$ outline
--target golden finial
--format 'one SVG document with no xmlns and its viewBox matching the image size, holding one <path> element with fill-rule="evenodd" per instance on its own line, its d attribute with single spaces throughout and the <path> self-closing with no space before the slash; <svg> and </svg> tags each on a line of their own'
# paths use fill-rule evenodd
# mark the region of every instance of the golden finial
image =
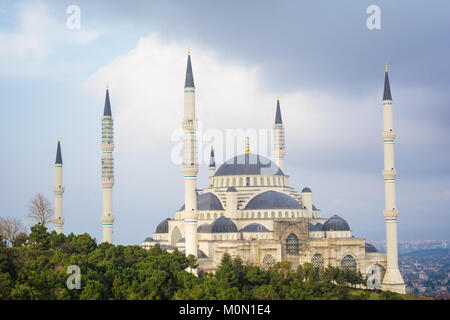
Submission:
<svg viewBox="0 0 450 320">
<path fill-rule="evenodd" d="M 279 94 L 277 97 L 277 100 L 279 100 Z"/>
<path fill-rule="evenodd" d="M 188 56 L 190 56 L 190 47 L 188 47 Z"/>
<path fill-rule="evenodd" d="M 106 89 L 109 90 L 109 85 L 107 80 L 106 85 Z"/>
<path fill-rule="evenodd" d="M 247 147 L 245 153 L 246 154 L 250 154 L 250 142 L 249 137 L 246 137 L 247 143 Z"/>
<path fill-rule="evenodd" d="M 58 137 L 58 142 L 60 142 L 60 137 Z"/>
<path fill-rule="evenodd" d="M 388 72 L 387 62 L 385 65 L 385 72 Z"/>
</svg>

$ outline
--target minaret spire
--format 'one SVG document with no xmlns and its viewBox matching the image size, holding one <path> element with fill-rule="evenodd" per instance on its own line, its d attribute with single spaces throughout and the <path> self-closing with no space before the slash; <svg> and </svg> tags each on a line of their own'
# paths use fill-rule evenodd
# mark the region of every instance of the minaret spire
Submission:
<svg viewBox="0 0 450 320">
<path fill-rule="evenodd" d="M 114 149 L 113 132 L 113 120 L 111 110 L 109 94 L 109 86 L 107 85 L 103 118 L 102 121 L 102 175 L 103 197 L 103 212 L 101 217 L 103 233 L 103 242 L 113 243 L 113 225 L 115 218 L 112 211 L 112 206 L 113 202 L 112 195 L 112 190 L 114 183 L 114 176 L 113 153 Z"/>
<path fill-rule="evenodd" d="M 54 204 L 55 207 L 53 224 L 56 232 L 58 234 L 62 233 L 63 229 L 64 222 L 63 213 L 63 206 L 62 206 L 64 190 L 63 183 L 63 165 L 61 149 L 60 138 L 58 138 L 56 157 L 55 166 L 55 185 L 53 190 L 55 195 Z"/>
<path fill-rule="evenodd" d="M 273 152 L 274 160 L 278 167 L 284 172 L 284 159 L 285 153 L 284 126 L 282 120 L 280 104 L 279 97 L 277 97 L 277 103 L 276 110 L 275 123 L 273 129 Z"/>
<path fill-rule="evenodd" d="M 196 160 L 196 138 L 197 122 L 195 116 L 195 87 L 193 77 L 190 50 L 188 54 L 186 76 L 184 92 L 184 119 L 183 123 L 184 137 L 184 157 L 183 170 L 185 185 L 185 210 L 184 214 L 185 224 L 185 251 L 186 255 L 193 255 L 197 258 L 197 206 L 196 177 L 199 169 Z"/>
<path fill-rule="evenodd" d="M 215 159 L 214 150 L 213 146 L 211 145 L 210 159 L 209 166 L 209 177 L 210 187 L 214 186 L 213 185 L 212 177 L 214 176 L 216 169 Z"/>
<path fill-rule="evenodd" d="M 385 190 L 385 207 L 383 214 L 385 218 L 386 228 L 386 247 L 387 265 L 386 272 L 383 279 L 382 286 L 382 290 L 388 290 L 399 293 L 405 293 L 405 285 L 399 270 L 398 263 L 397 225 L 397 219 L 399 212 L 396 206 L 395 184 L 397 173 L 394 162 L 394 143 L 396 135 L 393 126 L 392 98 L 390 89 L 387 68 L 386 64 L 384 91 L 383 98 L 383 130 L 382 134 L 384 145 L 384 169 L 382 172 L 384 178 Z"/>
</svg>

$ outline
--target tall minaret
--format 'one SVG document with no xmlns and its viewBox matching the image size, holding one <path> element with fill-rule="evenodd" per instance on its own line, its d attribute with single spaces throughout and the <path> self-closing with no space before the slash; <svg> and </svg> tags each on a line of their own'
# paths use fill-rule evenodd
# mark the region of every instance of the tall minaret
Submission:
<svg viewBox="0 0 450 320">
<path fill-rule="evenodd" d="M 284 127 L 282 121 L 280 106 L 279 97 L 277 99 L 277 104 L 275 122 L 273 129 L 273 135 L 274 157 L 274 161 L 283 172 L 284 170 L 284 164 L 285 148 Z"/>
<path fill-rule="evenodd" d="M 382 284 L 382 289 L 400 293 L 405 293 L 405 285 L 399 270 L 398 263 L 397 225 L 397 219 L 399 212 L 396 206 L 395 185 L 395 181 L 397 173 L 394 162 L 394 142 L 396 135 L 393 126 L 392 99 L 389 82 L 387 66 L 386 64 L 384 91 L 383 98 L 383 131 L 382 135 L 384 143 L 384 169 L 382 173 L 384 178 L 385 188 L 385 209 L 383 212 L 385 218 L 386 228 L 387 269 Z"/>
<path fill-rule="evenodd" d="M 62 156 L 61 152 L 60 139 L 58 138 L 56 158 L 55 165 L 55 183 L 54 192 L 55 196 L 54 205 L 55 207 L 53 224 L 56 232 L 58 234 L 62 233 L 63 229 L 64 222 L 62 206 L 64 189 L 63 184 L 63 167 Z"/>
<path fill-rule="evenodd" d="M 195 116 L 195 90 L 191 62 L 190 51 L 188 51 L 187 67 L 184 91 L 184 118 L 182 127 L 184 131 L 184 156 L 183 171 L 185 183 L 185 211 L 184 215 L 185 221 L 185 251 L 186 255 L 192 254 L 197 258 L 197 206 L 196 183 L 196 177 L 199 169 L 196 160 L 196 136 L 197 124 Z"/>
<path fill-rule="evenodd" d="M 212 181 L 212 179 L 215 173 L 216 169 L 215 159 L 214 150 L 213 146 L 211 146 L 210 160 L 209 165 L 209 179 L 210 187 L 212 187 L 213 186 Z"/>
<path fill-rule="evenodd" d="M 112 209 L 112 190 L 114 183 L 114 173 L 113 156 L 112 154 L 114 149 L 113 134 L 113 120 L 111 110 L 109 95 L 109 89 L 107 85 L 103 119 L 102 120 L 102 175 L 103 197 L 103 214 L 101 219 L 103 232 L 103 242 L 113 243 L 113 225 L 115 218 Z"/>
</svg>

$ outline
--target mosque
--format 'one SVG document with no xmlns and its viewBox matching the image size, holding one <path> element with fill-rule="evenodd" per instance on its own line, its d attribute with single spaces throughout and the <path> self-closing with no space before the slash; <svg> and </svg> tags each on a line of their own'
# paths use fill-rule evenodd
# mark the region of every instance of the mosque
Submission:
<svg viewBox="0 0 450 320">
<path fill-rule="evenodd" d="M 284 168 L 285 154 L 284 127 L 279 99 L 277 100 L 273 130 L 273 159 L 252 153 L 248 141 L 246 151 L 226 161 L 217 168 L 212 147 L 210 158 L 208 187 L 201 190 L 197 189 L 197 176 L 199 169 L 196 159 L 196 140 L 197 120 L 195 116 L 195 89 L 190 52 L 188 56 L 184 93 L 184 118 L 182 124 L 184 135 L 184 157 L 182 169 L 185 185 L 185 203 L 174 213 L 173 218 L 167 218 L 158 225 L 153 235 L 143 241 L 142 246 L 147 249 L 157 244 L 168 251 L 179 250 L 197 257 L 200 272 L 214 272 L 220 263 L 222 255 L 226 252 L 235 257 L 239 256 L 244 262 L 267 268 L 282 260 L 290 261 L 294 267 L 307 262 L 319 267 L 330 265 L 354 270 L 375 277 L 376 287 L 400 293 L 405 293 L 405 286 L 398 267 L 397 236 L 397 221 L 398 211 L 395 198 L 395 184 L 397 172 L 394 168 L 394 140 L 396 135 L 393 129 L 392 101 L 387 68 L 386 66 L 383 102 L 383 132 L 384 158 L 385 208 L 383 212 L 386 225 L 386 254 L 380 252 L 363 238 L 355 238 L 349 225 L 342 217 L 335 215 L 328 218 L 322 217 L 320 211 L 313 203 L 312 190 L 306 186 L 299 192 L 289 184 L 289 176 Z M 108 89 L 107 87 L 102 125 L 102 166 L 103 212 L 101 218 L 104 242 L 113 243 L 113 225 L 115 218 L 113 211 L 114 161 L 113 120 Z M 55 216 L 53 221 L 57 234 L 63 231 L 64 220 L 62 210 L 63 187 L 62 174 L 63 167 L 60 142 L 58 140 L 55 170 Z"/>
<path fill-rule="evenodd" d="M 173 218 L 167 218 L 157 226 L 153 236 L 145 239 L 141 245 L 146 249 L 157 244 L 170 251 L 175 248 L 198 257 L 199 271 L 214 272 L 220 263 L 222 255 L 227 252 L 234 257 L 238 256 L 245 262 L 267 268 L 282 260 L 289 260 L 294 267 L 307 261 L 318 267 L 331 265 L 361 271 L 364 275 L 379 271 L 385 289 L 404 293 L 404 283 L 398 270 L 397 253 L 395 195 L 392 190 L 396 172 L 393 168 L 393 142 L 395 135 L 392 129 L 392 102 L 388 76 L 386 68 L 383 108 L 385 128 L 383 132 L 385 147 L 385 176 L 387 203 L 394 213 L 387 209 L 385 214 L 388 234 L 391 245 L 387 245 L 388 255 L 380 252 L 363 238 L 355 238 L 349 225 L 342 217 L 335 215 L 328 218 L 322 217 L 319 209 L 314 206 L 311 189 L 305 186 L 300 193 L 289 184 L 289 177 L 284 169 L 285 151 L 284 130 L 279 99 L 277 100 L 273 133 L 273 161 L 261 155 L 251 153 L 248 141 L 245 153 L 234 156 L 216 168 L 213 147 L 211 151 L 209 170 L 209 186 L 200 191 L 195 187 L 198 168 L 195 157 L 195 135 L 196 129 L 195 106 L 195 89 L 190 54 L 188 54 L 187 68 L 184 93 L 184 160 L 183 169 L 185 184 L 185 203 L 175 213 Z"/>
</svg>

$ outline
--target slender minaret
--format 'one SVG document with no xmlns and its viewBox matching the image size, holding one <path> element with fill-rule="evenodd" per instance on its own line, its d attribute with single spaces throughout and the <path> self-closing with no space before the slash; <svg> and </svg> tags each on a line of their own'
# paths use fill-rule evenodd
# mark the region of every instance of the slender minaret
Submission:
<svg viewBox="0 0 450 320">
<path fill-rule="evenodd" d="M 213 185 L 213 183 L 212 179 L 215 173 L 216 169 L 215 158 L 214 153 L 214 149 L 212 145 L 211 148 L 210 158 L 209 167 L 209 179 L 210 187 L 214 186 Z"/>
<path fill-rule="evenodd" d="M 113 243 L 113 225 L 115 218 L 112 209 L 112 190 L 114 183 L 114 173 L 113 156 L 112 154 L 114 149 L 113 134 L 113 120 L 111 110 L 109 95 L 109 89 L 107 84 L 107 86 L 103 118 L 102 121 L 102 175 L 103 197 L 103 214 L 101 219 L 103 232 L 103 242 Z"/>
<path fill-rule="evenodd" d="M 280 106 L 279 97 L 277 99 L 277 104 L 275 122 L 273 129 L 273 136 L 274 156 L 274 160 L 278 167 L 284 172 L 284 164 L 285 148 L 284 127 L 282 121 Z"/>
<path fill-rule="evenodd" d="M 184 91 L 184 118 L 182 127 L 184 131 L 184 157 L 183 170 L 185 185 L 185 211 L 184 215 L 185 223 L 185 251 L 186 255 L 192 254 L 197 258 L 197 205 L 196 182 L 196 177 L 199 169 L 196 160 L 196 136 L 197 124 L 195 116 L 195 90 L 191 62 L 190 51 L 188 51 L 187 67 Z"/>
<path fill-rule="evenodd" d="M 386 64 L 383 100 L 383 131 L 382 136 L 384 143 L 384 169 L 382 172 L 384 178 L 385 188 L 385 209 L 383 212 L 385 218 L 386 228 L 386 244 L 387 266 L 382 285 L 382 290 L 388 290 L 399 293 L 405 293 L 405 285 L 399 270 L 398 263 L 397 225 L 397 219 L 399 212 L 396 206 L 395 185 L 395 181 L 397 173 L 394 162 L 394 142 L 396 135 L 393 126 L 392 99 L 389 82 L 387 66 Z"/>
<path fill-rule="evenodd" d="M 55 165 L 55 181 L 54 192 L 55 196 L 54 205 L 55 207 L 53 224 L 56 232 L 58 234 L 62 233 L 63 229 L 64 222 L 62 206 L 64 189 L 63 184 L 63 167 L 62 156 L 61 152 L 60 139 L 58 138 L 56 158 Z"/>
</svg>

